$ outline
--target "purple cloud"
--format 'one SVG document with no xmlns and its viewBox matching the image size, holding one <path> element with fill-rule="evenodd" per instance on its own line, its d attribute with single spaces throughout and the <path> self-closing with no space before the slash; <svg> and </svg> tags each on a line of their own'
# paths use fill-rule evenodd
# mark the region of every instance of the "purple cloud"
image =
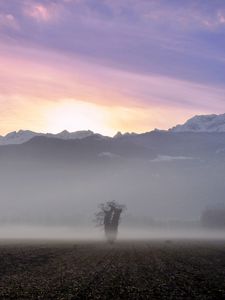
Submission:
<svg viewBox="0 0 225 300">
<path fill-rule="evenodd" d="M 101 103 L 105 105 L 114 105 L 149 107 L 179 108 L 189 112 L 219 112 L 224 108 L 225 74 L 225 4 L 223 0 L 178 1 L 154 0 L 20 0 L 9 1 L 0 0 L 0 41 L 1 69 L 0 77 L 1 97 L 6 96 L 13 101 L 18 98 L 12 95 L 20 95 L 32 98 L 34 92 L 42 99 L 58 101 L 64 97 L 75 98 L 80 97 L 86 101 L 91 101 Z"/>
</svg>

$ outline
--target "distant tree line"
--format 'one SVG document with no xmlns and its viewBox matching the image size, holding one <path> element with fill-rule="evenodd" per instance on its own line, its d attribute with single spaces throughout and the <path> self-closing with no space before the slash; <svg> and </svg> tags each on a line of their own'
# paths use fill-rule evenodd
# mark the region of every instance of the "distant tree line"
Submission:
<svg viewBox="0 0 225 300">
<path fill-rule="evenodd" d="M 225 207 L 216 207 L 214 208 L 208 208 L 203 211 L 201 218 L 201 223 L 204 227 L 213 228 L 225 228 Z"/>
</svg>

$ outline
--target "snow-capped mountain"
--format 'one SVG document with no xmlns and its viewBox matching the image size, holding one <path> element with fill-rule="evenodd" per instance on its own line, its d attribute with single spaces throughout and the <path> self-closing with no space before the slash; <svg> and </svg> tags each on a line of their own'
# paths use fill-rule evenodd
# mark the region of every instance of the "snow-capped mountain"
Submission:
<svg viewBox="0 0 225 300">
<path fill-rule="evenodd" d="M 119 138 L 129 136 L 134 136 L 139 135 L 137 133 L 133 132 L 128 132 L 122 133 L 119 131 L 112 137 L 115 138 Z"/>
<path fill-rule="evenodd" d="M 83 131 L 69 132 L 65 130 L 61 132 L 56 134 L 48 133 L 37 133 L 32 131 L 26 130 L 21 130 L 17 131 L 11 132 L 4 136 L 0 136 L 0 145 L 19 144 L 25 143 L 31 139 L 36 136 L 45 136 L 51 138 L 59 138 L 64 140 L 75 139 L 82 139 L 90 136 L 95 134 L 95 133 L 89 130 Z"/>
<path fill-rule="evenodd" d="M 225 114 L 218 115 L 214 114 L 210 114 L 212 115 L 198 115 L 188 120 L 183 124 L 182 125 L 178 125 L 170 129 L 169 130 L 169 131 L 176 132 L 225 132 Z"/>
<path fill-rule="evenodd" d="M 44 134 L 40 133 L 37 133 L 32 131 L 26 130 L 20 130 L 16 132 L 16 131 L 11 132 L 4 136 L 1 136 L 0 139 L 0 145 L 17 144 L 21 144 L 27 141 L 36 136 L 40 136 Z"/>
<path fill-rule="evenodd" d="M 82 139 L 91 136 L 95 134 L 93 131 L 89 130 L 77 131 L 73 132 L 69 132 L 66 130 L 63 131 L 57 134 L 46 134 L 47 137 L 54 137 L 66 140 L 69 139 Z"/>
<path fill-rule="evenodd" d="M 81 139 L 86 138 L 92 136 L 96 136 L 101 139 L 106 138 L 110 138 L 99 134 L 97 134 L 90 130 L 86 130 L 80 131 L 70 132 L 66 130 L 56 134 L 50 133 L 39 133 L 28 130 L 20 130 L 18 131 L 11 132 L 4 136 L 0 136 L 0 145 L 21 144 L 26 142 L 37 136 L 44 136 L 50 138 L 56 138 L 64 140 L 70 140 Z M 217 115 L 213 114 L 211 115 L 199 115 L 195 116 L 188 120 L 182 125 L 178 125 L 168 130 L 168 132 L 191 132 L 195 133 L 202 132 L 206 132 L 210 133 L 217 132 L 225 132 L 225 114 Z M 129 133 L 130 132 L 124 133 L 119 132 L 112 138 L 117 139 L 130 138 L 134 139 L 139 137 L 137 136 L 142 136 L 142 134 L 138 134 L 133 132 Z M 150 132 L 154 133 L 166 133 L 166 130 L 160 130 L 156 129 Z"/>
</svg>

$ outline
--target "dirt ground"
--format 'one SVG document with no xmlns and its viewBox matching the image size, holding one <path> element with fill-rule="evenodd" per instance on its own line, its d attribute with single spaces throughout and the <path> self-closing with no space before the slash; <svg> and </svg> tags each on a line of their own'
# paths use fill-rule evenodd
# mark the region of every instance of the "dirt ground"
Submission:
<svg viewBox="0 0 225 300">
<path fill-rule="evenodd" d="M 70 242 L 66 243 L 28 242 L 7 242 L 2 241 L 0 245 L 0 299 L 111 299 L 221 299 L 225 299 L 225 242 L 165 241 L 119 242 L 113 245 L 109 245 L 103 242 L 89 243 Z"/>
</svg>

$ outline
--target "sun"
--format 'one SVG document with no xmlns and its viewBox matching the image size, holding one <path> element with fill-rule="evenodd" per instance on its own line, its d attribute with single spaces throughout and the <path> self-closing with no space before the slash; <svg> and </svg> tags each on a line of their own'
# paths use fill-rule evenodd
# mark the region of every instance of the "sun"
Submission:
<svg viewBox="0 0 225 300">
<path fill-rule="evenodd" d="M 103 107 L 96 104 L 91 103 L 82 101 L 66 100 L 59 103 L 50 106 L 47 110 L 46 116 L 47 122 L 47 128 L 49 132 L 55 133 L 60 132 L 64 130 L 72 131 L 85 130 L 91 130 L 100 133 L 109 135 L 113 134 L 113 130 L 109 127 L 107 123 L 108 113 Z"/>
</svg>

